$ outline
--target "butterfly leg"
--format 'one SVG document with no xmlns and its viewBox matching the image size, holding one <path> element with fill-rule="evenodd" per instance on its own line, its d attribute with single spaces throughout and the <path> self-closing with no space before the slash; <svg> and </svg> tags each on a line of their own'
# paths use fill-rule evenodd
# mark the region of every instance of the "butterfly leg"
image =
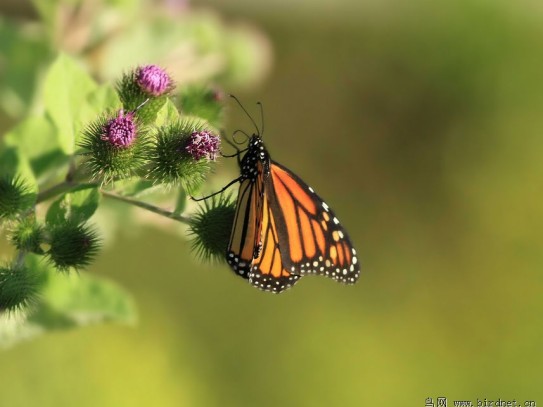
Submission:
<svg viewBox="0 0 543 407">
<path fill-rule="evenodd" d="M 219 194 L 223 192 L 231 186 L 236 183 L 243 179 L 243 175 L 230 182 L 221 189 L 218 191 L 207 196 L 196 198 L 191 196 L 190 199 L 197 202 L 200 201 L 205 200 Z"/>
</svg>

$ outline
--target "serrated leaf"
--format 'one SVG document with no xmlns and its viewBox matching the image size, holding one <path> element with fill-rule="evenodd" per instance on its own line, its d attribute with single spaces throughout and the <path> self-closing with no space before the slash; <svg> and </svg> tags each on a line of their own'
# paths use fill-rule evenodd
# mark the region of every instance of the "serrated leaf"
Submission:
<svg viewBox="0 0 543 407">
<path fill-rule="evenodd" d="M 98 207 L 101 196 L 97 187 L 83 186 L 76 190 L 65 194 L 60 198 L 51 204 L 46 215 L 46 222 L 50 224 L 55 224 L 66 220 L 70 220 L 79 223 L 86 221 L 92 216 Z"/>
<path fill-rule="evenodd" d="M 155 122 L 156 126 L 161 126 L 178 121 L 179 119 L 179 112 L 177 108 L 173 102 L 168 98 L 163 107 L 159 111 Z"/>
<path fill-rule="evenodd" d="M 38 190 L 38 186 L 33 172 L 27 158 L 21 154 L 21 150 L 19 148 L 11 147 L 7 147 L 0 151 L 0 176 L 6 175 L 9 176 L 16 176 L 21 178 L 29 188 L 29 192 L 36 196 Z"/>
<path fill-rule="evenodd" d="M 68 161 L 68 157 L 62 151 L 58 142 L 58 137 L 55 128 L 49 119 L 43 116 L 31 116 L 21 122 L 5 135 L 4 139 L 5 145 L 15 147 L 23 151 L 29 160 L 34 173 L 38 176 L 42 174 L 48 170 L 61 164 Z"/>
<path fill-rule="evenodd" d="M 83 109 L 83 106 L 87 103 L 86 99 L 90 93 L 96 90 L 97 86 L 91 77 L 72 59 L 64 54 L 60 54 L 51 66 L 46 76 L 44 87 L 44 96 L 45 110 L 58 130 L 58 140 L 60 148 L 68 155 L 73 153 L 75 149 L 76 136 L 79 132 L 83 123 L 88 121 L 88 117 L 82 117 L 81 112 L 88 113 L 88 109 Z"/>
</svg>

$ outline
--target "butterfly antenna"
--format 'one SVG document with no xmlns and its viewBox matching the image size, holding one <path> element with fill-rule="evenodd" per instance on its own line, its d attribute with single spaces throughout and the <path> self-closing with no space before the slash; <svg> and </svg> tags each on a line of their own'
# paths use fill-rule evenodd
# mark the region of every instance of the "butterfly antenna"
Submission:
<svg viewBox="0 0 543 407">
<path fill-rule="evenodd" d="M 230 140 L 225 137 L 223 137 L 223 140 L 236 150 L 239 154 L 240 150 L 237 145 Z"/>
<path fill-rule="evenodd" d="M 261 127 L 261 137 L 263 137 L 264 131 L 264 118 L 263 109 L 263 105 L 260 101 L 256 104 L 259 105 L 260 109 Z"/>
<path fill-rule="evenodd" d="M 224 131 L 221 130 L 220 135 L 221 133 L 221 140 L 225 141 L 228 144 L 236 150 L 236 153 L 231 155 L 227 155 L 223 153 L 222 149 L 220 149 L 220 153 L 222 157 L 234 157 L 240 154 L 241 152 L 237 145 L 232 142 L 232 141 L 228 139 Z"/>
<path fill-rule="evenodd" d="M 237 97 L 231 94 L 229 96 L 233 98 L 238 104 L 245 113 L 250 120 L 254 126 L 256 130 L 257 135 L 260 135 L 261 133 L 259 130 L 257 125 L 253 118 L 251 116 L 241 103 Z"/>
<path fill-rule="evenodd" d="M 232 133 L 232 138 L 235 143 L 239 145 L 243 144 L 243 143 L 249 139 L 250 139 L 250 136 L 244 131 L 240 129 L 237 130 Z M 235 136 L 237 133 L 241 133 L 245 135 L 246 139 L 244 141 L 240 141 L 238 142 L 235 137 Z"/>
<path fill-rule="evenodd" d="M 221 152 L 221 156 L 226 158 L 237 157 L 238 157 L 247 150 L 247 148 L 240 150 L 236 144 L 225 137 L 223 137 L 223 140 L 227 142 L 228 144 L 236 150 L 236 153 L 229 155 L 227 155 Z"/>
</svg>

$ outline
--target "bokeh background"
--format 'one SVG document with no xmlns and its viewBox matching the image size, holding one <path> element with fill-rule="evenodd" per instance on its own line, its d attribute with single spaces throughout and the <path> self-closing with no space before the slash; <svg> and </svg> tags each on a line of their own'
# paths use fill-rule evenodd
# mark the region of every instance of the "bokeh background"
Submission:
<svg viewBox="0 0 543 407">
<path fill-rule="evenodd" d="M 5 406 L 396 406 L 424 406 L 425 398 L 443 396 L 450 400 L 517 400 L 518 405 L 529 399 L 543 405 L 542 370 L 543 252 L 543 5 L 536 1 L 490 1 L 310 0 L 253 2 L 248 0 L 197 0 L 187 6 L 214 10 L 225 22 L 244 22 L 260 28 L 273 48 L 273 61 L 267 77 L 243 88 L 225 89 L 240 96 L 256 115 L 252 102 L 263 101 L 266 119 L 265 140 L 274 159 L 291 168 L 316 189 L 335 210 L 352 237 L 362 261 L 363 273 L 357 286 L 347 287 L 323 278 L 306 278 L 291 291 L 276 297 L 248 287 L 224 265 L 201 264 L 191 255 L 188 241 L 166 230 L 148 227 L 135 234 L 127 223 L 88 271 L 111 278 L 132 292 L 140 312 L 137 326 L 105 325 L 45 335 L 0 352 L 0 405 Z M 252 129 L 246 118 L 231 107 L 227 118 L 230 128 Z M 235 174 L 235 166 L 224 162 L 218 169 L 217 185 Z"/>
</svg>

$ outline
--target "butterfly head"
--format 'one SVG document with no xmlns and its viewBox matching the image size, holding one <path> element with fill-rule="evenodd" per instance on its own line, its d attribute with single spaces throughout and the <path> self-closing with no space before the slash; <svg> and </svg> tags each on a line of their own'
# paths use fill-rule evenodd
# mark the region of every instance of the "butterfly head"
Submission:
<svg viewBox="0 0 543 407">
<path fill-rule="evenodd" d="M 269 155 L 260 135 L 252 135 L 248 144 L 247 151 L 242 159 L 240 163 L 241 173 L 245 178 L 254 179 L 259 171 L 264 171 L 265 175 L 269 173 L 270 159 Z"/>
</svg>

